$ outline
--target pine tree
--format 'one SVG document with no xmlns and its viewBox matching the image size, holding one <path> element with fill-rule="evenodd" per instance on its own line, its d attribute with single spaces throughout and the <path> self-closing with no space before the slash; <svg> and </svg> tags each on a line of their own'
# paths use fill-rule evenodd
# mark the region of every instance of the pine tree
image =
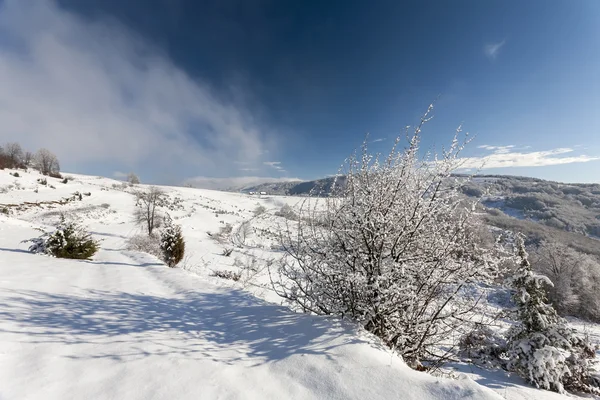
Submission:
<svg viewBox="0 0 600 400">
<path fill-rule="evenodd" d="M 576 336 L 575 331 L 567 326 L 566 320 L 560 317 L 547 299 L 545 285 L 551 286 L 552 282 L 546 277 L 534 274 L 526 252 L 523 238 L 520 234 L 517 238 L 517 248 L 520 265 L 511 281 L 511 285 L 514 291 L 513 300 L 516 306 L 515 314 L 518 323 L 510 329 L 507 337 L 508 347 L 508 359 L 507 367 L 538 387 L 563 393 L 565 389 L 597 392 L 598 382 L 592 375 L 590 359 L 596 357 L 592 345 L 585 339 Z"/>
<path fill-rule="evenodd" d="M 76 221 L 67 222 L 62 215 L 60 223 L 53 232 L 45 232 L 41 237 L 32 239 L 27 241 L 34 243 L 28 248 L 32 252 L 45 254 L 59 258 L 78 259 L 90 259 L 99 249 L 99 243 L 80 225 Z"/>
<path fill-rule="evenodd" d="M 163 254 L 163 261 L 171 268 L 176 266 L 183 258 L 185 250 L 185 245 L 180 226 L 173 223 L 172 219 L 167 215 L 165 218 L 165 225 L 161 233 L 160 247 Z"/>
</svg>

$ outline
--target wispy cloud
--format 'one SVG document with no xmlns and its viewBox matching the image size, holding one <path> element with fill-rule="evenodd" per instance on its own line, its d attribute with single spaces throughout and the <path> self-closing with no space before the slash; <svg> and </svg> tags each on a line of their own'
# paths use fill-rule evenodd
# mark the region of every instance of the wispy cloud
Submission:
<svg viewBox="0 0 600 400">
<path fill-rule="evenodd" d="M 372 139 L 372 143 L 374 143 L 381 142 L 386 140 L 386 138 L 378 138 L 373 140 Z"/>
<path fill-rule="evenodd" d="M 221 173 L 238 173 L 232 160 L 257 166 L 274 140 L 265 121 L 258 121 L 246 105 L 224 101 L 205 84 L 192 78 L 159 51 L 113 21 L 88 21 L 64 10 L 51 1 L 21 0 L 6 0 L 0 3 L 0 68 L 0 136 L 4 140 L 19 140 L 24 147 L 34 150 L 40 147 L 47 147 L 57 154 L 63 166 L 69 168 L 111 163 L 132 169 L 141 164 L 155 165 L 161 168 L 176 164 L 182 169 L 199 168 L 217 170 Z"/>
<path fill-rule="evenodd" d="M 483 50 L 485 55 L 489 58 L 492 59 L 496 59 L 499 54 L 500 51 L 505 44 L 506 40 L 502 40 L 501 42 L 494 43 L 490 43 L 485 45 Z"/>
<path fill-rule="evenodd" d="M 515 148 L 515 145 L 500 146 L 484 145 L 480 145 L 482 146 L 478 146 L 478 148 L 487 150 L 492 151 L 499 154 L 508 153 L 513 149 Z"/>
<path fill-rule="evenodd" d="M 564 156 L 567 154 L 572 153 L 576 150 L 569 148 L 558 148 L 545 151 L 533 151 L 527 152 L 517 151 L 513 151 L 514 146 L 489 146 L 486 145 L 478 147 L 492 152 L 492 154 L 481 156 L 464 158 L 460 159 L 460 170 L 472 168 L 488 169 L 495 168 L 522 167 L 535 167 L 566 164 L 587 162 L 600 160 L 599 156 L 577 155 Z"/>
<path fill-rule="evenodd" d="M 278 171 L 283 173 L 287 172 L 282 166 L 280 161 L 264 161 L 263 164 L 272 168 Z"/>
</svg>

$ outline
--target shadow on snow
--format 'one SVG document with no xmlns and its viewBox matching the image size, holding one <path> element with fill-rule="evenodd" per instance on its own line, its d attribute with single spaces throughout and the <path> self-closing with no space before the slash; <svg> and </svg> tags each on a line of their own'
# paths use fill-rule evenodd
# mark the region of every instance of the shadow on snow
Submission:
<svg viewBox="0 0 600 400">
<path fill-rule="evenodd" d="M 0 324 L 4 325 L 8 321 L 16 322 L 18 329 L 9 331 L 27 335 L 27 341 L 36 343 L 85 344 L 96 344 L 93 354 L 72 358 L 110 358 L 120 360 L 133 360 L 152 355 L 176 355 L 201 358 L 211 358 L 215 361 L 230 363 L 251 357 L 255 364 L 283 359 L 294 354 L 319 354 L 329 357 L 328 350 L 340 345 L 361 341 L 348 335 L 346 341 L 340 340 L 340 334 L 347 331 L 341 322 L 336 323 L 326 318 L 293 313 L 283 307 L 270 304 L 239 291 L 204 293 L 191 291 L 170 299 L 144 294 L 106 292 L 94 290 L 78 296 L 29 291 L 12 292 L 5 297 L 3 306 L 0 310 Z M 125 349 L 117 355 L 100 351 L 107 342 L 126 344 Z"/>
</svg>

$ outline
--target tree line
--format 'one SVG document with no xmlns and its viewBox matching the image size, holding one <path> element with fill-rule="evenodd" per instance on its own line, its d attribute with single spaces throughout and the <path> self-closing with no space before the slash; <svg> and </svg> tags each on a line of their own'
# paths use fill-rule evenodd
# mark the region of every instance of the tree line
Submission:
<svg viewBox="0 0 600 400">
<path fill-rule="evenodd" d="M 0 147 L 0 169 L 10 168 L 15 169 L 21 169 L 34 168 L 44 175 L 56 177 L 60 177 L 60 165 L 57 156 L 49 150 L 44 148 L 40 149 L 35 153 L 24 150 L 19 143 L 11 142 Z"/>
</svg>

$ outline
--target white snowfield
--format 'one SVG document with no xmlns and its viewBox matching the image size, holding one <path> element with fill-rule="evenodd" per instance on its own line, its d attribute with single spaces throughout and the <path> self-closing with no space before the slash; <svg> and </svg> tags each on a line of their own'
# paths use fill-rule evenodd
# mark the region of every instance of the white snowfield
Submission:
<svg viewBox="0 0 600 400">
<path fill-rule="evenodd" d="M 113 188 L 114 180 L 77 175 L 67 184 L 48 177 L 55 189 L 37 183 L 38 174 L 19 172 L 20 178 L 10 176 L 8 171 L 0 171 L 0 208 L 10 204 L 11 216 L 0 215 L 0 399 L 394 399 L 527 399 L 560 398 L 564 397 L 529 387 L 518 380 L 502 381 L 504 374 L 464 373 L 457 379 L 440 378 L 411 369 L 369 335 L 338 319 L 298 314 L 267 300 L 278 300 L 262 282 L 233 283 L 208 276 L 215 269 L 235 269 L 235 255 L 263 260 L 281 255 L 269 249 L 268 231 L 277 228 L 274 214 L 284 202 L 294 204 L 298 199 L 273 198 L 182 188 L 166 188 L 172 199 L 179 196 L 181 205 L 169 212 L 184 229 L 187 253 L 186 268 L 170 269 L 151 255 L 124 250 L 126 237 L 139 232 L 131 220 L 135 197 L 122 188 Z M 101 250 L 89 261 L 62 260 L 28 253 L 25 240 L 39 235 L 35 228 L 48 226 L 63 210 L 86 224 L 101 242 Z M 223 246 L 207 235 L 227 223 L 235 225 L 250 219 L 256 231 L 230 258 L 220 254 Z M 75 191 L 91 195 L 63 205 L 51 202 L 69 196 Z M 264 215 L 252 216 L 257 202 L 268 208 Z"/>
</svg>

